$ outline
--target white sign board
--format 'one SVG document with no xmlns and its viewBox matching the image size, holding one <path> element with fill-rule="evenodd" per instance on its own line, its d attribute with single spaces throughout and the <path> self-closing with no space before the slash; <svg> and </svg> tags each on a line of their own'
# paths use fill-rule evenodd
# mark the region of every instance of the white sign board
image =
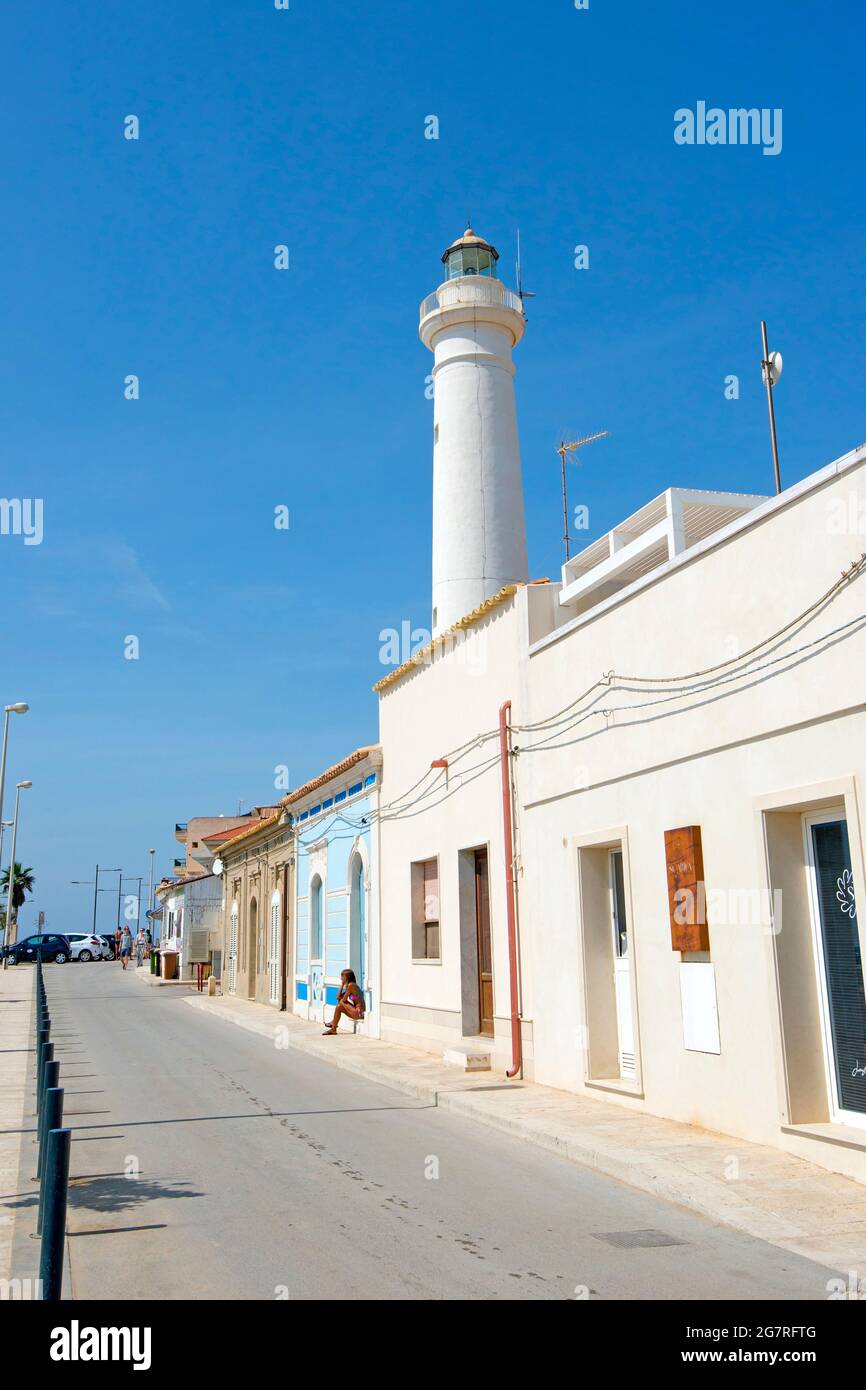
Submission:
<svg viewBox="0 0 866 1390">
<path fill-rule="evenodd" d="M 686 1050 L 717 1054 L 721 1053 L 714 964 L 710 962 L 683 962 L 680 966 L 680 982 L 684 1046 Z"/>
</svg>

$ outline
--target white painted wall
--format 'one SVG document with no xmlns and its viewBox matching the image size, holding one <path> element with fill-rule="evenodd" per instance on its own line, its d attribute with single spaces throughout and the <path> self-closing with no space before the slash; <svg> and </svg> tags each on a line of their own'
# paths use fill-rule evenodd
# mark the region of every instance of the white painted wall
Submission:
<svg viewBox="0 0 866 1390">
<path fill-rule="evenodd" d="M 460 1039 L 462 1002 L 460 956 L 458 852 L 487 844 L 489 853 L 490 903 L 498 1064 L 509 1061 L 509 1003 L 500 776 L 498 762 L 498 713 L 501 702 L 517 694 L 520 642 L 520 612 L 511 598 L 488 614 L 467 636 L 467 640 L 382 692 L 380 703 L 380 736 L 383 747 L 382 803 L 386 808 L 380 824 L 382 943 L 382 1036 L 437 1050 Z M 410 866 L 414 862 L 438 856 L 440 862 L 441 960 L 435 963 L 412 961 Z M 481 732 L 489 736 L 453 760 L 447 774 L 430 771 L 430 764 Z M 415 804 L 387 809 L 421 781 L 407 799 Z M 415 799 L 433 786 L 438 791 L 428 802 Z"/>
<path fill-rule="evenodd" d="M 587 1086 L 583 963 L 578 885 L 578 844 L 613 833 L 627 837 L 635 995 L 639 1029 L 638 1085 L 629 1093 L 588 1089 L 588 1094 L 790 1150 L 866 1179 L 866 1152 L 783 1132 L 789 1117 L 774 938 L 767 922 L 710 925 L 721 1051 L 717 1054 L 684 1048 L 679 955 L 671 949 L 663 837 L 666 828 L 701 825 L 707 887 L 737 894 L 770 886 L 761 807 L 768 797 L 799 803 L 844 785 L 856 884 L 864 884 L 863 834 L 859 819 L 866 783 L 866 635 L 858 620 L 866 611 L 865 575 L 743 678 L 675 697 L 662 681 L 623 691 L 601 686 L 596 711 L 532 751 L 552 730 L 517 732 L 518 879 L 523 1015 L 529 1036 L 528 1074 L 551 1086 L 582 1092 Z M 812 604 L 866 548 L 866 449 L 765 505 L 720 541 L 711 540 L 671 566 L 660 577 L 553 635 L 555 586 L 527 587 L 465 634 L 464 644 L 383 691 L 380 703 L 386 805 L 421 778 L 432 760 L 495 726 L 500 702 L 511 697 L 515 725 L 533 725 L 568 707 L 605 672 L 661 678 L 703 670 L 748 650 Z M 447 800 L 381 823 L 383 1034 L 438 1050 L 459 1028 L 461 1004 L 456 860 L 460 849 L 489 842 L 498 1067 L 508 1060 L 508 988 L 499 771 L 496 763 Z M 412 963 L 408 866 L 436 853 L 440 859 L 442 963 Z M 492 738 L 450 771 L 454 787 L 461 766 L 478 768 L 497 752 Z"/>
</svg>

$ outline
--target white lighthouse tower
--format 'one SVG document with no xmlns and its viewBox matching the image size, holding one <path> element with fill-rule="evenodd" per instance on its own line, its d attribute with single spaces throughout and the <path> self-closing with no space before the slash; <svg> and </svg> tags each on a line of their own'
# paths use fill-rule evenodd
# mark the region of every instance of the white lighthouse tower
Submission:
<svg viewBox="0 0 866 1390">
<path fill-rule="evenodd" d="M 469 229 L 444 252 L 445 280 L 422 304 L 419 332 L 423 342 L 434 354 L 434 433 L 432 577 L 433 635 L 442 632 L 508 583 L 527 579 L 527 555 L 512 353 L 525 330 L 522 300 L 496 278 L 497 250 Z"/>
</svg>

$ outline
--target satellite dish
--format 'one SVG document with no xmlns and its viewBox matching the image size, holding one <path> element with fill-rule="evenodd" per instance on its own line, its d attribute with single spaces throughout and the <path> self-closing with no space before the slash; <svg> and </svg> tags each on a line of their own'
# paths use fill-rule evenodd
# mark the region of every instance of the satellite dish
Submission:
<svg viewBox="0 0 866 1390">
<path fill-rule="evenodd" d="M 213 861 L 212 871 L 214 875 L 221 876 L 223 872 L 223 861 L 218 857 Z"/>
<path fill-rule="evenodd" d="M 783 366 L 783 358 L 781 352 L 775 351 L 769 354 L 764 373 L 769 375 L 769 381 L 772 386 L 777 384 L 782 374 Z"/>
</svg>

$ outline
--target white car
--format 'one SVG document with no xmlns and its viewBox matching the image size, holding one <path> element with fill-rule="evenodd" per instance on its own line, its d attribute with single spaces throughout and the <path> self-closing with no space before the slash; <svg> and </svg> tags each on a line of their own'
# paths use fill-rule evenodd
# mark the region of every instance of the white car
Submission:
<svg viewBox="0 0 866 1390">
<path fill-rule="evenodd" d="M 85 962 L 96 960 L 113 959 L 113 953 L 101 937 L 87 933 L 72 933 L 66 932 L 64 934 L 70 945 L 70 959 Z"/>
</svg>

